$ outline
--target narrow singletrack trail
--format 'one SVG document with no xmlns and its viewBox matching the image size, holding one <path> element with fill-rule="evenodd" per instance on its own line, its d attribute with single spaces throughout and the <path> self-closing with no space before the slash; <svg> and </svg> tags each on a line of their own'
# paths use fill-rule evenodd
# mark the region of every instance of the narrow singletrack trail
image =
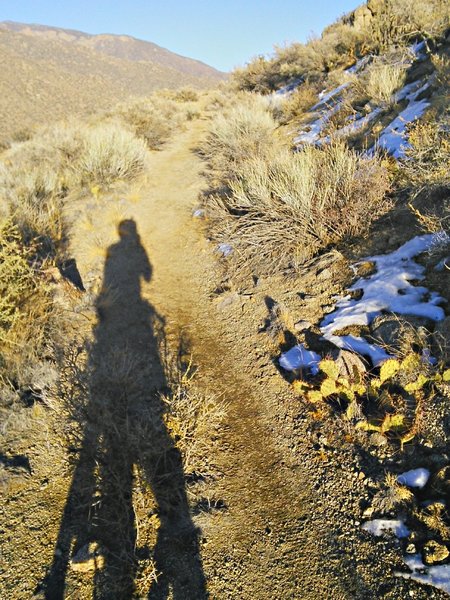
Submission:
<svg viewBox="0 0 450 600">
<path fill-rule="evenodd" d="M 332 595 L 322 574 L 315 572 L 314 565 L 320 565 L 320 533 L 305 529 L 305 519 L 311 510 L 311 492 L 306 481 L 284 466 L 283 457 L 273 442 L 270 422 L 265 405 L 267 390 L 258 387 L 255 370 L 248 360 L 248 351 L 239 339 L 239 331 L 228 330 L 209 294 L 214 286 L 215 256 L 198 223 L 192 216 L 192 210 L 198 200 L 198 194 L 207 184 L 201 172 L 205 165 L 194 151 L 205 132 L 205 121 L 196 121 L 164 150 L 152 155 L 149 170 L 149 183 L 140 199 L 133 207 L 132 214 L 153 268 L 153 280 L 143 288 L 143 293 L 165 319 L 168 339 L 174 342 L 181 332 L 188 337 L 201 382 L 207 391 L 222 395 L 228 404 L 226 431 L 220 456 L 213 457 L 223 475 L 216 490 L 228 508 L 228 513 L 215 519 L 207 528 L 203 559 L 212 598 L 317 598 L 321 591 L 329 598 L 345 597 L 335 587 Z M 277 388 L 272 385 L 270 392 L 276 395 Z"/>
<path fill-rule="evenodd" d="M 122 199 L 119 215 L 113 204 L 94 208 L 98 213 L 96 236 L 104 239 L 103 250 L 115 240 L 114 223 L 123 218 L 135 220 L 140 241 L 148 256 L 152 274 L 151 281 L 142 283 L 142 295 L 164 319 L 166 339 L 172 348 L 176 348 L 181 338 L 188 340 L 194 363 L 198 370 L 197 383 L 204 392 L 220 395 L 228 406 L 219 452 L 209 458 L 222 475 L 213 485 L 214 499 L 227 509 L 197 517 L 196 522 L 202 530 L 201 556 L 210 598 L 226 599 L 345 598 L 351 597 L 342 586 L 338 568 L 330 571 L 322 558 L 330 534 L 326 513 L 318 513 L 316 491 L 312 488 L 307 470 L 292 463 L 284 453 L 289 444 L 276 424 L 279 403 L 287 391 L 287 386 L 265 355 L 265 376 L 261 377 L 261 365 L 255 365 L 254 346 L 246 337 L 247 325 L 238 303 L 224 316 L 212 294 L 219 280 L 216 252 L 205 235 L 201 221 L 191 216 L 201 190 L 208 186 L 202 171 L 205 166 L 195 149 L 206 134 L 207 122 L 196 119 L 161 151 L 151 153 L 147 178 L 132 199 Z M 81 274 L 89 272 L 89 253 L 83 253 L 84 238 L 81 228 L 73 241 Z"/>
</svg>

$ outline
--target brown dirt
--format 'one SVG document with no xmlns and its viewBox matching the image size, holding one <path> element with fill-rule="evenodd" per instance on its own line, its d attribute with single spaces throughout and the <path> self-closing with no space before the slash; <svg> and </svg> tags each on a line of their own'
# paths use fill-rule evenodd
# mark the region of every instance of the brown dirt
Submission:
<svg viewBox="0 0 450 600">
<path fill-rule="evenodd" d="M 394 577 L 393 570 L 402 566 L 400 547 L 391 539 L 376 541 L 360 529 L 360 518 L 380 465 L 345 442 L 342 423 L 323 434 L 318 424 L 312 423 L 271 360 L 278 348 L 266 333 L 258 333 L 268 315 L 269 296 L 296 311 L 302 311 L 301 318 L 313 319 L 340 285 L 335 271 L 329 269 L 321 277 L 286 283 L 279 280 L 263 281 L 249 290 L 231 289 L 218 294 L 220 258 L 205 236 L 201 221 L 191 217 L 204 182 L 201 160 L 193 150 L 205 132 L 205 121 L 196 121 L 161 152 L 151 154 L 148 178 L 134 193 L 123 196 L 118 192 L 71 207 L 76 224 L 71 245 L 86 287 L 94 287 L 108 247 L 108 258 L 122 252 L 115 228 L 120 221 L 133 219 L 149 264 L 143 269 L 141 259 L 120 261 L 114 273 L 122 273 L 122 290 L 139 285 L 139 273 L 148 279 L 137 292 L 136 302 L 115 298 L 116 324 L 104 330 L 111 314 L 105 286 L 100 294 L 100 321 L 94 326 L 94 344 L 90 360 L 95 362 L 110 351 L 107 344 L 130 348 L 139 362 L 139 346 L 150 342 L 142 334 L 147 317 L 138 317 L 143 306 L 164 319 L 167 344 L 174 352 L 182 339 L 187 340 L 197 371 L 197 386 L 207 394 L 219 394 L 229 406 L 218 446 L 212 446 L 210 461 L 218 475 L 203 490 L 211 509 L 195 510 L 180 524 L 158 499 L 158 473 L 146 468 L 146 455 L 132 455 L 123 472 L 114 473 L 124 481 L 138 461 L 145 472 L 160 512 L 160 530 L 157 537 L 146 536 L 157 545 L 152 549 L 163 584 L 148 580 L 148 598 L 287 599 L 408 598 L 445 597 L 440 592 Z M 42 423 L 49 423 L 48 416 L 38 413 L 27 430 L 38 432 L 34 446 L 16 434 L 10 448 L 29 456 L 34 473 L 21 479 L 15 488 L 10 479 L 2 511 L 3 561 L 6 570 L 0 580 L 1 597 L 15 599 L 32 597 L 33 590 L 45 598 L 92 598 L 92 574 L 68 574 L 65 591 L 52 592 L 38 586 L 50 569 L 70 547 L 69 541 L 57 542 L 58 532 L 69 514 L 64 506 L 82 463 L 79 453 L 68 464 L 66 445 L 55 435 L 57 420 L 42 437 Z M 101 541 L 113 555 L 119 554 L 118 539 L 139 545 L 132 513 L 122 530 L 105 532 Z M 136 384 L 138 389 L 164 385 L 154 381 L 157 345 L 153 340 L 153 369 Z M 111 595 L 100 575 L 96 582 L 98 598 L 131 598 L 130 590 Z M 300 300 L 297 292 L 316 289 L 318 299 L 313 307 Z M 139 524 L 139 536 L 144 539 L 150 521 L 148 510 Z M 109 445 L 111 456 L 125 443 L 119 434 Z M 86 310 L 83 315 L 96 324 L 95 312 Z M 118 577 L 112 560 L 108 566 L 112 577 Z M 177 457 L 170 472 L 180 473 Z M 185 499 L 174 505 L 185 512 Z M 120 506 L 110 507 L 109 520 Z M 116 401 L 110 392 L 108 403 Z"/>
</svg>

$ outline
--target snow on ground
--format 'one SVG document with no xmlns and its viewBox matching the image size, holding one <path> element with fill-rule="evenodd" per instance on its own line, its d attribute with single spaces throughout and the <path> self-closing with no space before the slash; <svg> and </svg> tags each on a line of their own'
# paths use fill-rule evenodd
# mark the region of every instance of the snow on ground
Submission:
<svg viewBox="0 0 450 600">
<path fill-rule="evenodd" d="M 364 260 L 375 262 L 376 272 L 367 278 L 360 278 L 351 286 L 350 291 L 362 290 L 362 296 L 358 301 L 347 296 L 337 302 L 336 310 L 325 317 L 321 324 L 321 329 L 325 338 L 342 348 L 348 349 L 370 357 L 375 366 L 389 357 L 383 349 L 368 342 L 362 338 L 350 335 L 338 336 L 333 333 L 351 325 L 369 325 L 375 317 L 384 312 L 425 317 L 435 321 L 441 320 L 445 317 L 443 309 L 437 306 L 443 299 L 434 292 L 425 300 L 428 291 L 426 287 L 412 285 L 409 281 L 423 279 L 425 268 L 414 261 L 414 257 L 430 248 L 434 244 L 435 233 L 414 237 L 392 253 L 370 257 Z"/>
<path fill-rule="evenodd" d="M 348 124 L 336 131 L 334 135 L 338 137 L 346 137 L 354 134 L 363 129 L 372 121 L 382 112 L 382 108 L 376 108 L 366 115 L 362 117 L 358 114 L 354 116 L 353 120 Z M 331 140 L 330 136 L 325 137 L 327 138 L 323 138 L 322 143 L 327 143 Z"/>
<path fill-rule="evenodd" d="M 318 112 L 318 118 L 314 121 L 306 126 L 304 130 L 300 131 L 294 141 L 295 144 L 313 144 L 318 142 L 323 130 L 328 123 L 332 116 L 340 110 L 342 103 L 341 104 L 340 93 L 351 84 L 347 82 L 328 92 L 323 91 L 319 96 L 320 100 L 310 110 L 311 113 Z"/>
<path fill-rule="evenodd" d="M 427 566 L 423 563 L 420 554 L 414 554 L 412 555 L 406 555 L 403 559 L 406 565 L 411 569 L 412 573 L 395 572 L 395 576 L 400 576 L 406 579 L 411 579 L 421 583 L 430 585 L 442 590 L 450 594 L 450 564 Z"/>
<path fill-rule="evenodd" d="M 409 530 L 401 519 L 375 519 L 368 521 L 362 525 L 362 529 L 375 536 L 380 536 L 387 532 L 392 532 L 398 538 L 404 538 L 409 536 L 410 532 Z"/>
<path fill-rule="evenodd" d="M 354 74 L 358 73 L 363 70 L 368 63 L 372 60 L 373 56 L 371 55 L 367 55 L 357 61 L 354 65 L 350 67 L 345 70 L 346 73 Z"/>
<path fill-rule="evenodd" d="M 432 248 L 439 234 L 428 234 L 413 238 L 391 253 L 369 257 L 363 260 L 375 263 L 376 272 L 367 278 L 360 278 L 350 287 L 350 291 L 361 290 L 362 294 L 359 300 L 353 299 L 348 295 L 337 301 L 335 310 L 324 318 L 321 324 L 322 336 L 337 346 L 369 357 L 375 367 L 390 357 L 384 349 L 360 337 L 349 335 L 340 336 L 334 333 L 351 325 L 368 326 L 375 317 L 385 312 L 423 317 L 436 321 L 441 320 L 446 316 L 443 309 L 437 305 L 443 300 L 437 293 L 430 293 L 426 287 L 413 285 L 411 280 L 420 281 L 424 276 L 425 268 L 414 261 L 414 257 Z M 279 361 L 281 366 L 287 370 L 292 370 L 306 366 L 313 372 L 317 372 L 320 356 L 307 351 L 301 343 L 282 355 Z"/>
<path fill-rule="evenodd" d="M 346 82 L 328 92 L 322 91 L 319 95 L 319 102 L 314 105 L 310 110 L 312 112 L 321 108 L 325 108 L 329 105 L 331 100 L 336 101 L 336 96 L 339 94 L 350 85 L 350 82 Z"/>
<path fill-rule="evenodd" d="M 314 376 L 318 371 L 318 364 L 321 359 L 320 355 L 312 351 L 306 349 L 302 343 L 290 349 L 288 352 L 282 354 L 279 360 L 280 366 L 286 370 L 291 371 L 302 368 L 307 368 Z"/>
<path fill-rule="evenodd" d="M 300 84 L 305 80 L 302 79 L 298 79 L 277 90 L 273 93 L 273 95 L 285 97 L 288 97 L 292 92 L 296 90 Z"/>
<path fill-rule="evenodd" d="M 404 485 L 408 487 L 421 489 L 425 486 L 430 476 L 430 471 L 425 468 L 419 468 L 410 470 L 401 474 L 397 477 L 398 484 Z"/>
<path fill-rule="evenodd" d="M 218 251 L 225 257 L 231 254 L 233 250 L 232 246 L 230 244 L 222 243 L 217 246 Z"/>
<path fill-rule="evenodd" d="M 375 145 L 368 152 L 373 154 L 376 148 L 380 148 L 385 150 L 394 157 L 398 159 L 404 157 L 405 151 L 409 146 L 406 129 L 407 125 L 413 122 L 422 116 L 430 103 L 427 99 L 417 100 L 419 95 L 430 86 L 429 82 L 419 86 L 420 82 L 415 82 L 418 88 L 413 91 L 409 91 L 404 95 L 405 89 L 415 84 L 409 84 L 397 93 L 397 99 L 408 99 L 408 106 L 384 129 Z"/>
<path fill-rule="evenodd" d="M 426 58 L 427 54 L 426 42 L 424 41 L 420 41 L 422 42 L 417 42 L 410 46 L 409 50 L 413 55 L 416 61 L 417 60 L 422 60 Z"/>
</svg>

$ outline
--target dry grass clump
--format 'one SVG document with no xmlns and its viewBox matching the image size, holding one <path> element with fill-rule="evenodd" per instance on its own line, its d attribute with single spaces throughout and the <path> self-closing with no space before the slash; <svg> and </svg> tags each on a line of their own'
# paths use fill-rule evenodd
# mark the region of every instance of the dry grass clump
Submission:
<svg viewBox="0 0 450 600">
<path fill-rule="evenodd" d="M 281 111 L 280 119 L 283 123 L 287 123 L 295 119 L 300 117 L 317 102 L 319 90 L 317 86 L 312 83 L 304 82 L 298 86 L 295 90 L 281 105 Z"/>
<path fill-rule="evenodd" d="M 87 128 L 83 133 L 81 153 L 74 167 L 81 184 L 97 184 L 106 185 L 118 180 L 130 180 L 140 175 L 145 170 L 146 162 L 146 147 L 144 142 L 118 124 L 112 123 L 105 124 Z"/>
<path fill-rule="evenodd" d="M 240 170 L 235 179 L 229 182 L 229 194 L 211 197 L 208 207 L 213 229 L 220 240 L 230 244 L 239 258 L 249 262 L 260 270 L 268 272 L 277 270 L 282 265 L 296 267 L 323 248 L 339 242 L 348 237 L 365 233 L 373 221 L 387 210 L 390 204 L 384 197 L 389 188 L 388 174 L 378 158 L 364 158 L 346 147 L 344 143 L 336 142 L 321 148 L 306 146 L 296 154 L 280 148 L 268 161 L 258 155 L 240 163 Z"/>
<path fill-rule="evenodd" d="M 244 101 L 232 107 L 224 114 L 220 114 L 214 119 L 208 136 L 202 147 L 202 151 L 209 165 L 212 174 L 219 183 L 223 184 L 239 175 L 243 163 L 250 157 L 267 159 L 278 145 L 275 133 L 277 124 L 270 113 L 267 103 L 259 97 L 249 95 L 244 97 Z"/>
<path fill-rule="evenodd" d="M 385 513 L 388 513 L 395 509 L 400 505 L 411 504 L 414 500 L 414 494 L 405 486 L 398 483 L 398 477 L 392 473 L 388 473 L 380 491 L 375 496 L 372 503 L 372 508 L 377 511 Z"/>
<path fill-rule="evenodd" d="M 225 417 L 226 407 L 223 401 L 214 396 L 204 394 L 197 389 L 190 368 L 179 377 L 179 381 L 174 385 L 170 395 L 164 395 L 163 399 L 166 409 L 164 420 L 170 435 L 181 454 L 185 474 L 193 473 L 203 476 L 209 475 L 211 466 L 208 459 L 212 443 L 218 436 L 220 426 Z"/>
<path fill-rule="evenodd" d="M 406 70 L 404 66 L 392 64 L 381 64 L 373 63 L 369 69 L 366 85 L 366 90 L 369 97 L 376 102 L 388 106 L 395 104 L 395 92 L 404 86 L 406 78 Z"/>
<path fill-rule="evenodd" d="M 410 146 L 406 151 L 406 158 L 402 163 L 403 169 L 410 183 L 415 189 L 420 191 L 425 188 L 436 187 L 450 188 L 450 134 L 447 121 L 439 122 L 420 122 L 410 127 L 409 134 L 409 142 Z"/>
</svg>

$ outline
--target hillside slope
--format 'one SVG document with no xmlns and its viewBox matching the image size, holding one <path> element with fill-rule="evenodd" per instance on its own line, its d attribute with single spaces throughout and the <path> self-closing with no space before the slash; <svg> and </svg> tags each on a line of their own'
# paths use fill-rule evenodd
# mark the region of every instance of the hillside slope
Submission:
<svg viewBox="0 0 450 600">
<path fill-rule="evenodd" d="M 98 36 L 47 27 L 4 22 L 0 24 L 0 61 L 1 66 L 0 89 L 0 116 L 2 123 L 0 137 L 4 140 L 18 132 L 38 124 L 67 116 L 106 108 L 131 97 L 147 96 L 157 88 L 175 88 L 185 86 L 206 87 L 224 79 L 223 74 L 204 64 L 172 53 L 151 43 L 124 36 L 102 35 Z"/>
</svg>

